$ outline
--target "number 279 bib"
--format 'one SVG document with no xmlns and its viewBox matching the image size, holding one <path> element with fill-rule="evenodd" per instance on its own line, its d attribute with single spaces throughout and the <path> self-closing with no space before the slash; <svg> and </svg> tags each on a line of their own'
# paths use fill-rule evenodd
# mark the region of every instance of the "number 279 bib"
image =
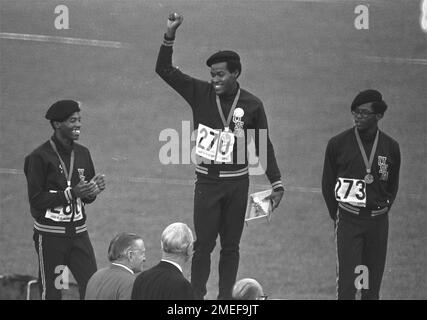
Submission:
<svg viewBox="0 0 427 320">
<path fill-rule="evenodd" d="M 345 202 L 355 206 L 362 207 L 366 207 L 366 184 L 364 180 L 357 179 L 343 178 L 338 177 L 335 187 L 335 197 L 337 201 L 341 202 Z"/>
<path fill-rule="evenodd" d="M 199 124 L 198 129 L 196 143 L 196 154 L 206 159 L 210 160 L 214 160 L 219 162 L 223 162 L 227 163 L 232 161 L 232 155 L 235 138 L 233 133 L 228 131 L 223 131 L 211 128 L 202 124 Z"/>
</svg>

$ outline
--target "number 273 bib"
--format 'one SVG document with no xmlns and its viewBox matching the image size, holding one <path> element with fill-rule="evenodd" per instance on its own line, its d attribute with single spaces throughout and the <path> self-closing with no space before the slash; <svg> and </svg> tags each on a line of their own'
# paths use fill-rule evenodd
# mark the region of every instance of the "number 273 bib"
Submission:
<svg viewBox="0 0 427 320">
<path fill-rule="evenodd" d="M 362 207 L 366 207 L 366 181 L 358 179 L 342 178 L 338 177 L 335 187 L 335 197 L 337 201 L 342 202 L 348 203 L 355 206 Z"/>
</svg>

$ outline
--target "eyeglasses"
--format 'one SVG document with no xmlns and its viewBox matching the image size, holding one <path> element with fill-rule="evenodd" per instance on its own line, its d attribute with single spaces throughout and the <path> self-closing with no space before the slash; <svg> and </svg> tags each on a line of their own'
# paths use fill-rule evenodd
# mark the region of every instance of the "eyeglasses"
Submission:
<svg viewBox="0 0 427 320">
<path fill-rule="evenodd" d="M 376 114 L 375 112 L 371 112 L 367 110 L 356 110 L 358 111 L 353 111 L 351 112 L 353 116 L 358 116 L 365 117 L 363 118 L 370 116 L 368 115 Z"/>
<path fill-rule="evenodd" d="M 257 300 L 267 300 L 268 299 L 268 295 L 262 295 L 258 297 Z"/>
</svg>

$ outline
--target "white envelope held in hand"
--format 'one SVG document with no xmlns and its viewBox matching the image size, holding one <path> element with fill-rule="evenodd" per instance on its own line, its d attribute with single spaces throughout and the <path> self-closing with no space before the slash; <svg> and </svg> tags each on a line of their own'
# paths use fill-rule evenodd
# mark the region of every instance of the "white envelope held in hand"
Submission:
<svg viewBox="0 0 427 320">
<path fill-rule="evenodd" d="M 271 201 L 265 198 L 271 195 L 272 191 L 271 189 L 263 191 L 257 192 L 249 195 L 245 219 L 246 222 L 262 218 L 266 218 L 268 222 L 271 216 L 272 208 Z"/>
</svg>

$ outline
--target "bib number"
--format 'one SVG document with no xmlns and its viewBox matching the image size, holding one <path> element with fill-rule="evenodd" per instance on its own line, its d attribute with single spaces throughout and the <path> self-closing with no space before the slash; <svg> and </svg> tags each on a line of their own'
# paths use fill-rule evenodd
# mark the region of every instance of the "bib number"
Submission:
<svg viewBox="0 0 427 320">
<path fill-rule="evenodd" d="M 345 202 L 357 206 L 362 207 L 366 207 L 366 185 L 365 181 L 357 179 L 339 178 L 338 179 L 335 186 L 335 196 L 336 200 L 340 202 Z"/>
<path fill-rule="evenodd" d="M 48 209 L 46 211 L 45 218 L 47 218 L 57 222 L 69 222 L 71 221 L 72 213 L 72 208 L 71 204 L 66 204 L 66 205 Z M 78 221 L 82 219 L 83 217 L 82 209 L 83 205 L 81 199 L 77 197 L 75 209 L 74 220 L 72 221 Z"/>
<path fill-rule="evenodd" d="M 221 132 L 220 130 L 213 129 L 209 127 L 199 123 L 196 142 L 196 154 L 206 159 L 211 160 L 215 160 L 219 162 L 232 162 L 232 155 L 235 139 L 234 134 L 230 132 L 226 131 Z"/>
</svg>

